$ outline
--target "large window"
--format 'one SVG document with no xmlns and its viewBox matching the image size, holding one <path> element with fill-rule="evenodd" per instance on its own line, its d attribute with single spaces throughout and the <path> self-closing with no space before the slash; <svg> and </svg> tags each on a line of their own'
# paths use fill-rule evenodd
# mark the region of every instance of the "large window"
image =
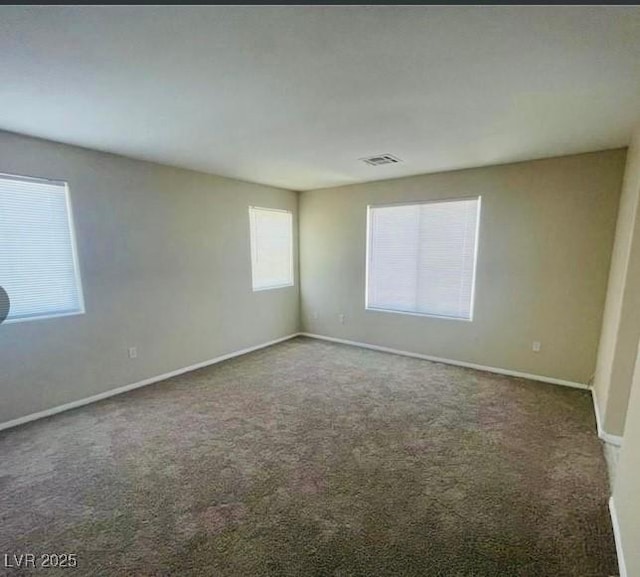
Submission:
<svg viewBox="0 0 640 577">
<path fill-rule="evenodd" d="M 369 206 L 368 218 L 367 275 L 366 307 L 372 309 L 472 320 L 480 206 L 480 197 L 476 198 L 408 204 Z"/>
<path fill-rule="evenodd" d="M 9 295 L 10 307 L 7 322 L 76 314 L 84 312 L 84 305 L 76 255 L 68 190 L 66 183 L 6 175 L 0 175 L 0 284 Z"/>
<path fill-rule="evenodd" d="M 253 290 L 255 291 L 290 286 L 294 284 L 293 269 L 293 219 L 290 211 L 254 207 L 249 207 Z"/>
</svg>

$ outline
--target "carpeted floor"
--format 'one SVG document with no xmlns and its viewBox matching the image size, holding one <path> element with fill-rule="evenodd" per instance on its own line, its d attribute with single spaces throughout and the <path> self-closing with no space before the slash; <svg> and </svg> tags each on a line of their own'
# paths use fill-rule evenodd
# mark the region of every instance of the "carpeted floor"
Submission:
<svg viewBox="0 0 640 577">
<path fill-rule="evenodd" d="M 607 508 L 608 493 L 605 463 L 596 433 L 589 392 L 300 338 L 61 415 L 0 433 L 0 565 L 11 553 L 77 553 L 78 568 L 25 571 L 28 575 L 206 575 L 226 577 L 281 576 L 605 577 L 617 573 L 614 544 Z"/>
</svg>

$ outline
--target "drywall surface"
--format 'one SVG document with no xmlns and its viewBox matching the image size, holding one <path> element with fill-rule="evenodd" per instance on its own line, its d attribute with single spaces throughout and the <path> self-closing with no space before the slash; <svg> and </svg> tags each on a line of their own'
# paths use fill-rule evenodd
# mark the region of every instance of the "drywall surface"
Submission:
<svg viewBox="0 0 640 577">
<path fill-rule="evenodd" d="M 124 158 L 51 142 L 0 132 L 0 172 L 65 180 L 69 183 L 86 309 L 84 315 L 0 325 L 0 423 L 96 394 L 294 333 L 299 329 L 298 273 L 294 287 L 252 292 L 248 206 L 253 205 L 292 210 L 297 221 L 297 193 Z M 137 347 L 138 358 L 129 360 L 128 347 Z"/>
<path fill-rule="evenodd" d="M 384 181 L 301 193 L 300 203 L 302 330 L 324 335 L 440 357 L 583 383 L 593 375 L 625 159 L 625 149 L 616 150 Z M 365 310 L 365 265 L 367 204 L 455 198 L 482 195 L 474 318 L 471 322 Z M 542 342 L 541 352 L 532 352 L 532 341 Z"/>
<path fill-rule="evenodd" d="M 640 353 L 635 366 L 635 373 L 629 399 L 623 445 L 620 451 L 613 494 L 619 529 L 619 533 L 622 549 L 623 561 L 626 567 L 626 576 L 633 577 L 640 575 L 640 518 L 640 455 L 638 448 L 638 441 L 640 437 Z"/>
<path fill-rule="evenodd" d="M 614 435 L 622 435 L 623 431 L 640 331 L 640 129 L 638 129 L 629 148 L 619 211 L 604 315 L 594 384 L 604 431 Z"/>
</svg>

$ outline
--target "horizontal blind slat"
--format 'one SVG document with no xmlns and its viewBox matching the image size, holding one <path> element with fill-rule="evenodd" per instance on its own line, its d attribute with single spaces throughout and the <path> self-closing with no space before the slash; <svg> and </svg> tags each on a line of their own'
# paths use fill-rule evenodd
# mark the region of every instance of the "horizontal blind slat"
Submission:
<svg viewBox="0 0 640 577">
<path fill-rule="evenodd" d="M 374 207 L 370 207 L 369 238 L 369 254 L 367 288 L 367 307 L 465 319 L 471 319 L 479 206 L 480 198 L 451 201 Z"/>
<path fill-rule="evenodd" d="M 288 211 L 250 207 L 250 222 L 253 290 L 258 290 L 293 285 L 292 245 L 293 241 L 292 224 L 292 213 Z"/>
<path fill-rule="evenodd" d="M 0 175 L 0 285 L 6 290 L 10 300 L 9 320 L 39 316 L 81 312 L 82 300 L 74 256 L 73 240 L 68 209 L 67 189 L 65 183 L 38 181 Z"/>
</svg>

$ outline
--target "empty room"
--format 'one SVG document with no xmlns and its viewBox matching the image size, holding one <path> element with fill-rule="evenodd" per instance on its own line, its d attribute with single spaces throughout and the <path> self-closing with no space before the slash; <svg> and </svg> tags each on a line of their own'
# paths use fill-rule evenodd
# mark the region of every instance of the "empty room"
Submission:
<svg viewBox="0 0 640 577">
<path fill-rule="evenodd" d="M 287 577 L 640 577 L 640 6 L 252 5 L 4 6 L 0 12 L 0 575 Z"/>
</svg>

